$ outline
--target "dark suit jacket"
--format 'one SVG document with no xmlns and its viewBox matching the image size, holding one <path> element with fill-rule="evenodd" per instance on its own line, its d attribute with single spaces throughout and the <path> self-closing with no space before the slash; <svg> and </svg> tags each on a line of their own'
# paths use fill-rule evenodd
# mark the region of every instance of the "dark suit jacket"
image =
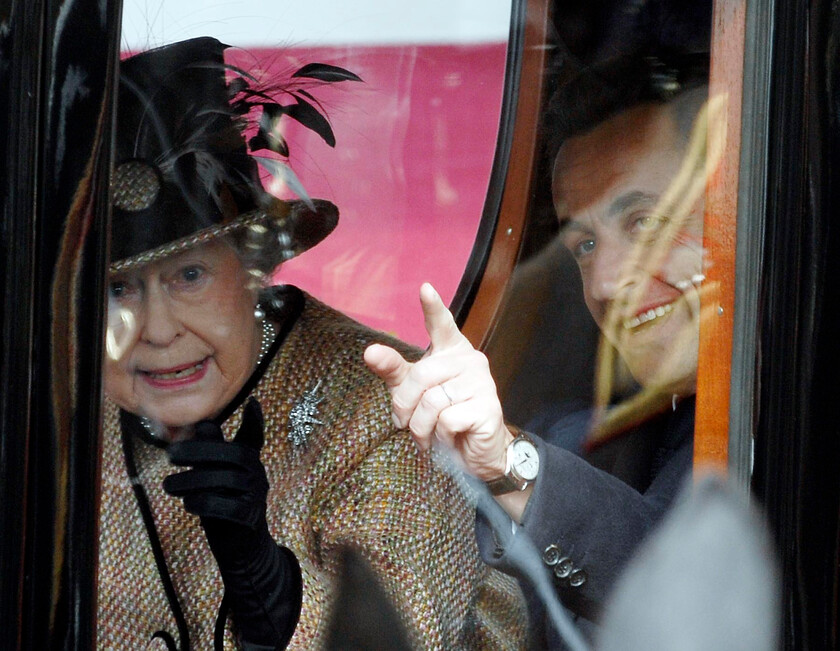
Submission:
<svg viewBox="0 0 840 651">
<path fill-rule="evenodd" d="M 667 509 L 691 468 L 693 447 L 694 397 L 683 400 L 674 410 L 656 417 L 592 453 L 584 456 L 579 446 L 585 436 L 588 419 L 578 414 L 567 416 L 533 437 L 540 453 L 540 471 L 521 523 L 513 537 L 494 531 L 483 517 L 478 517 L 476 531 L 482 557 L 493 566 L 519 576 L 508 554 L 513 538 L 526 534 L 542 554 L 554 544 L 557 554 L 546 553 L 549 561 L 565 557 L 564 578 L 556 578 L 551 565 L 545 567 L 564 606 L 573 613 L 582 629 L 590 629 L 619 573 L 635 549 Z M 562 648 L 558 633 L 546 622 L 544 611 L 528 585 L 522 585 L 529 599 L 533 648 Z"/>
</svg>

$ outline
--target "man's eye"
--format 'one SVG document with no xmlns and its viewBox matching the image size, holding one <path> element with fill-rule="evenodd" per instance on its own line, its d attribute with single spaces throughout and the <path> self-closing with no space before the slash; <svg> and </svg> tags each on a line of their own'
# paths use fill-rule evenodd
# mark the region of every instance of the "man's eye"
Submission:
<svg viewBox="0 0 840 651">
<path fill-rule="evenodd" d="M 630 223 L 630 229 L 633 234 L 649 236 L 656 233 L 668 222 L 668 218 L 664 216 L 645 213 L 632 216 Z"/>
<path fill-rule="evenodd" d="M 595 248 L 595 239 L 585 239 L 576 243 L 572 249 L 573 256 L 578 259 L 589 255 Z"/>
</svg>

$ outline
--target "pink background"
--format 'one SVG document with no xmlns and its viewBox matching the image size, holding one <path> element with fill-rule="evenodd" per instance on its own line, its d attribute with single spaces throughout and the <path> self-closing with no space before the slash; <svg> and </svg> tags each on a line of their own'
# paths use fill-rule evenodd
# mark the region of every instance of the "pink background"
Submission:
<svg viewBox="0 0 840 651">
<path fill-rule="evenodd" d="M 257 59 L 269 73 L 290 72 L 311 61 L 343 66 L 360 76 L 365 83 L 343 82 L 311 91 L 324 103 L 338 142 L 333 150 L 317 136 L 287 119 L 284 133 L 290 145 L 290 162 L 310 196 L 332 200 L 340 209 L 339 226 L 324 242 L 280 268 L 275 279 L 298 286 L 362 322 L 423 346 L 428 343 L 417 296 L 421 282 L 431 281 L 447 303 L 453 297 L 470 254 L 484 202 L 497 136 L 505 65 L 506 43 L 459 46 L 451 45 L 332 47 L 262 51 L 229 51 L 228 61 L 252 70 Z"/>
</svg>

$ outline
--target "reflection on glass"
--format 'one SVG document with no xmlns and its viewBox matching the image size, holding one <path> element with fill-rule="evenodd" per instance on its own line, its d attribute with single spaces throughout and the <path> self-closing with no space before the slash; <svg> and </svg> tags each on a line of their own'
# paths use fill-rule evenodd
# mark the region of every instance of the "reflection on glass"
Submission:
<svg viewBox="0 0 840 651">
<path fill-rule="evenodd" d="M 660 70 L 665 64 L 646 56 L 613 63 L 583 74 L 557 91 L 544 118 L 550 141 L 550 196 L 553 228 L 545 228 L 545 245 L 531 240 L 531 247 L 544 246 L 517 270 L 511 299 L 517 307 L 518 318 L 527 320 L 537 340 L 546 343 L 546 330 L 561 349 L 563 336 L 573 334 L 576 343 L 582 340 L 572 324 L 584 324 L 565 315 L 561 330 L 543 316 L 523 315 L 522 293 L 528 297 L 532 310 L 538 313 L 563 306 L 539 304 L 528 292 L 539 291 L 540 302 L 551 303 L 562 289 L 572 303 L 564 311 L 583 309 L 604 337 L 595 361 L 594 400 L 600 411 L 616 399 L 643 389 L 633 402 L 637 405 L 656 395 L 690 397 L 696 390 L 697 352 L 701 287 L 708 264 L 703 247 L 703 204 L 707 166 L 713 168 L 720 151 L 719 98 L 706 106 L 705 65 L 694 55 L 676 67 Z M 503 327 L 490 349 L 514 367 L 524 360 L 511 358 L 498 341 L 508 342 Z M 532 403 L 519 419 L 526 419 L 551 403 L 564 402 L 546 393 L 541 403 Z M 502 383 L 504 395 L 515 394 L 516 380 L 508 378 Z M 514 403 L 509 410 L 522 412 Z M 573 400 L 586 398 L 572 393 Z M 611 409 L 608 420 L 617 418 Z"/>
<path fill-rule="evenodd" d="M 319 97 L 335 131 L 337 146 L 332 149 L 311 132 L 288 122 L 282 128 L 292 146 L 292 167 L 310 195 L 327 199 L 339 206 L 339 227 L 319 248 L 279 269 L 277 280 L 295 284 L 367 324 L 419 344 L 425 344 L 425 331 L 411 316 L 416 308 L 416 290 L 422 281 L 432 281 L 447 301 L 453 297 L 471 251 L 482 211 L 495 150 L 504 77 L 511 2 L 500 0 L 428 1 L 406 4 L 377 1 L 347 4 L 336 0 L 320 0 L 293 6 L 264 1 L 214 3 L 188 2 L 125 2 L 123 44 L 125 53 L 192 36 L 210 34 L 240 49 L 231 49 L 228 60 L 265 78 L 295 70 L 303 62 L 318 61 L 350 69 L 364 80 L 364 84 L 326 89 Z"/>
<path fill-rule="evenodd" d="M 456 328 L 452 317 L 430 285 L 421 287 L 422 312 L 432 345 L 417 361 L 381 345 L 367 349 L 365 361 L 391 388 L 393 417 L 425 449 L 437 445 L 478 481 L 481 510 L 476 527 L 477 542 L 487 564 L 523 578 L 525 590 L 545 603 L 546 610 L 532 610 L 531 633 L 538 648 L 583 648 L 581 641 L 566 631 L 558 597 L 583 629 L 591 634 L 625 563 L 665 512 L 691 471 L 701 302 L 707 266 L 714 263 L 703 249 L 704 192 L 708 169 L 715 169 L 722 147 L 719 97 L 708 103 L 707 57 L 694 54 L 666 59 L 645 54 L 612 60 L 564 80 L 546 109 L 552 205 L 559 234 L 541 260 L 579 276 L 583 307 L 602 334 L 595 370 L 595 401 L 589 404 L 550 402 L 539 405 L 535 417 L 521 428 L 505 419 L 486 360 Z M 518 301 L 508 323 L 511 343 L 530 334 L 524 325 L 544 329 L 546 347 L 581 347 L 577 329 L 527 315 L 521 308 L 543 308 Z M 577 378 L 553 376 L 536 364 L 526 379 L 534 384 L 576 384 Z M 633 384 L 622 383 L 618 394 L 613 368 L 619 359 Z M 559 246 L 571 255 L 578 269 L 553 263 Z M 530 262 L 525 276 L 515 279 L 514 289 L 540 272 Z M 706 592 L 687 595 L 701 608 Z M 567 282 L 569 276 L 548 278 L 547 284 Z M 529 542 L 535 543 L 540 555 L 529 554 Z M 541 288 L 542 296 L 553 297 L 555 292 Z M 540 361 L 541 349 L 530 359 Z"/>
<path fill-rule="evenodd" d="M 621 568 L 667 509 L 691 469 L 699 337 L 706 270 L 714 263 L 704 248 L 704 199 L 709 170 L 714 170 L 722 148 L 721 98 L 708 98 L 708 59 L 704 53 L 647 50 L 640 54 L 628 54 L 582 66 L 570 63 L 560 76 L 543 118 L 545 160 L 523 263 L 515 271 L 505 310 L 487 352 L 497 378 L 506 417 L 535 436 L 540 454 L 540 477 L 521 509 L 523 528 L 543 554 L 543 564 L 554 571 L 556 593 L 586 631 L 598 619 Z M 557 627 L 536 617 L 531 629 L 548 648 L 559 643 Z M 582 571 L 586 579 L 572 583 L 569 567 Z"/>
<path fill-rule="evenodd" d="M 715 133 L 708 134 L 708 114 L 703 108 L 707 93 L 705 87 L 682 93 L 662 105 L 646 103 L 613 116 L 586 133 L 566 141 L 555 159 L 553 192 L 564 245 L 577 260 L 582 279 L 585 304 L 610 346 L 602 345 L 597 374 L 596 405 L 604 410 L 613 397 L 613 349 L 643 390 L 633 401 L 603 415 L 606 420 L 626 426 L 633 410 L 642 410 L 637 422 L 661 406 L 645 407 L 658 396 L 685 397 L 695 394 L 700 313 L 700 296 L 706 264 L 702 243 L 707 141 L 714 144 Z M 609 436 L 611 428 L 600 422 L 597 436 Z"/>
</svg>

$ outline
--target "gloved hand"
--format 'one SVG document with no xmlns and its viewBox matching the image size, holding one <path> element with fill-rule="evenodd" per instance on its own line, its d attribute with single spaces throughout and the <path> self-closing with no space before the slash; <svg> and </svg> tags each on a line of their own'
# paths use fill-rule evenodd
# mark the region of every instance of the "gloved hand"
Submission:
<svg viewBox="0 0 840 651">
<path fill-rule="evenodd" d="M 269 487 L 264 468 L 259 458 L 263 442 L 263 420 L 259 403 L 251 397 L 244 408 L 241 426 L 233 442 L 225 442 L 220 426 L 210 421 L 198 422 L 193 439 L 171 444 L 167 451 L 172 464 L 193 468 L 167 477 L 162 485 L 169 495 L 183 498 L 185 509 L 199 517 L 224 582 L 226 596 L 243 642 L 263 648 L 284 648 L 294 632 L 302 602 L 302 582 L 300 568 L 293 553 L 285 547 L 278 546 L 271 537 L 266 522 L 266 499 Z"/>
</svg>

